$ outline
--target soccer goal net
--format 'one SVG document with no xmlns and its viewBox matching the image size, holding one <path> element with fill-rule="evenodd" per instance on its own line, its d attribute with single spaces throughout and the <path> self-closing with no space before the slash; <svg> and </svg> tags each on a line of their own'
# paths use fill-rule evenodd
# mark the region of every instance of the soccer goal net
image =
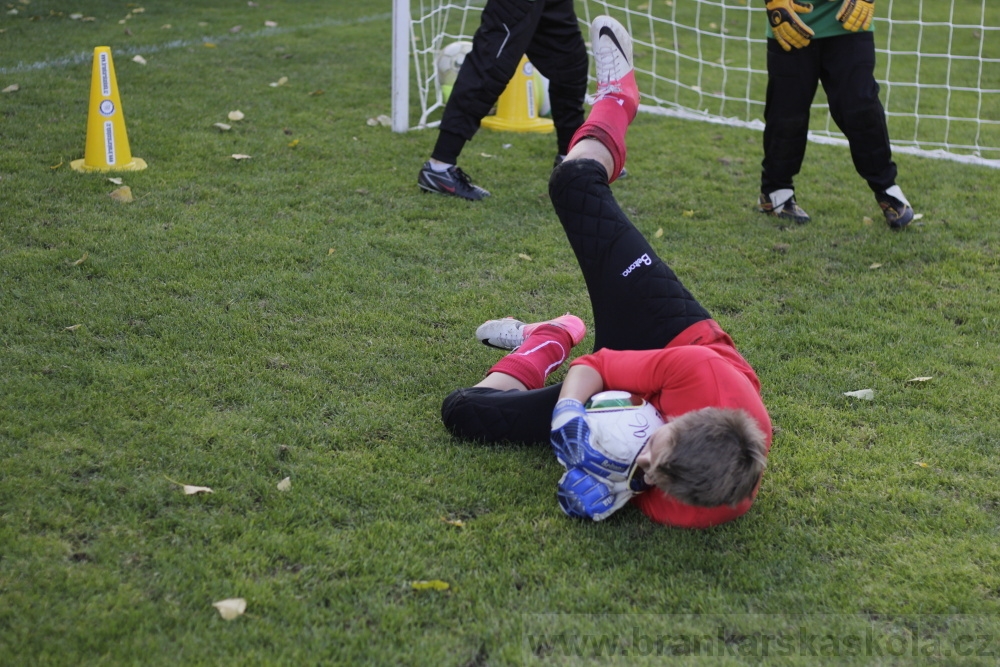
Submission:
<svg viewBox="0 0 1000 667">
<path fill-rule="evenodd" d="M 1000 0 L 879 0 L 876 6 L 875 30 L 877 57 L 876 72 L 894 151 L 942 158 L 1000 168 Z M 761 0 L 576 0 L 577 15 L 584 25 L 600 14 L 609 14 L 627 26 L 634 39 L 636 77 L 642 94 L 641 112 L 762 130 L 766 74 L 766 14 Z M 452 42 L 470 40 L 477 27 L 485 0 L 394 0 L 393 93 L 393 129 L 397 131 L 437 126 L 444 100 L 435 62 L 442 49 Z M 809 139 L 823 143 L 846 143 L 829 114 L 822 88 L 815 99 Z"/>
</svg>

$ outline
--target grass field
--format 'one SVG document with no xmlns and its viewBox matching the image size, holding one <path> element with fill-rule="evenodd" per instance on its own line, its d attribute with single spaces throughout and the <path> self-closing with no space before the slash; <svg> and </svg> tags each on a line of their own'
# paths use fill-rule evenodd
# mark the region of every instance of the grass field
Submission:
<svg viewBox="0 0 1000 667">
<path fill-rule="evenodd" d="M 54 0 L 11 1 L 0 15 L 0 90 L 0 142 L 0 663 L 6 664 L 689 664 L 679 633 L 718 639 L 707 664 L 760 663 L 761 637 L 802 629 L 828 638 L 769 659 L 777 664 L 994 664 L 1000 651 L 1000 395 L 998 384 L 1000 171 L 899 155 L 900 184 L 923 217 L 900 234 L 889 231 L 844 148 L 811 145 L 797 192 L 813 223 L 787 228 L 755 212 L 761 137 L 755 132 L 641 115 L 630 132 L 630 176 L 613 186 L 622 205 L 756 367 L 777 432 L 761 494 L 748 516 L 710 531 L 690 532 L 657 527 L 631 507 L 593 526 L 564 518 L 553 497 L 560 468 L 546 448 L 476 445 L 451 439 L 439 422 L 440 401 L 451 389 L 475 383 L 498 356 L 471 336 L 482 320 L 506 314 L 534 320 L 571 310 L 592 323 L 584 284 L 547 199 L 547 179 L 555 149 L 552 136 L 480 132 L 460 162 L 493 196 L 478 205 L 419 193 L 415 179 L 434 142 L 433 132 L 394 133 L 366 121 L 389 112 L 391 4 L 388 0 L 151 3 L 143 7 L 99 0 L 82 3 L 91 22 L 68 17 L 77 8 Z M 131 204 L 114 201 L 108 175 L 74 173 L 68 163 L 83 156 L 92 50 L 111 45 L 133 153 L 150 164 L 146 171 L 117 174 L 136 196 Z M 245 615 L 224 621 L 211 604 L 237 596 L 248 601 Z M 875 629 L 876 647 L 853 652 L 843 638 Z M 237 108 L 246 115 L 226 133 L 212 126 Z M 448 590 L 417 590 L 412 581 L 446 581 Z M 179 483 L 212 487 L 213 494 L 185 495 Z M 870 387 L 871 402 L 843 396 Z M 579 638 L 607 635 L 603 649 Z"/>
</svg>

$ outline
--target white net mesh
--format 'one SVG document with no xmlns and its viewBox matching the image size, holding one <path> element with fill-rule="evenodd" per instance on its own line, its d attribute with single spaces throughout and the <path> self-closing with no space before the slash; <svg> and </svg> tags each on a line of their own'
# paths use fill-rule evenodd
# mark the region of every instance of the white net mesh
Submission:
<svg viewBox="0 0 1000 667">
<path fill-rule="evenodd" d="M 1000 0 L 880 0 L 876 7 L 875 28 L 877 59 L 876 73 L 895 151 L 1000 167 Z M 577 0 L 577 14 L 586 25 L 596 16 L 606 13 L 625 23 L 634 39 L 636 75 L 643 98 L 640 111 L 745 127 L 762 128 L 766 72 L 766 19 L 763 0 Z M 472 39 L 485 0 L 411 0 L 411 81 L 415 82 L 420 113 L 414 127 L 433 127 L 443 104 L 434 66 L 434 57 L 448 42 Z M 818 142 L 843 143 L 843 137 L 829 115 L 823 90 L 819 90 L 812 115 L 810 138 Z"/>
</svg>

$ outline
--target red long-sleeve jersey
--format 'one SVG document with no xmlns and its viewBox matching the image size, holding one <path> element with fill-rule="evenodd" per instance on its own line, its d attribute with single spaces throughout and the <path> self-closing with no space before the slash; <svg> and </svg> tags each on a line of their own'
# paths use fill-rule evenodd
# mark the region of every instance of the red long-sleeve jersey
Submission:
<svg viewBox="0 0 1000 667">
<path fill-rule="evenodd" d="M 687 328 L 662 349 L 638 351 L 618 351 L 606 349 L 577 358 L 572 365 L 587 365 L 601 374 L 605 390 L 621 390 L 640 395 L 655 406 L 667 422 L 688 412 L 707 407 L 744 410 L 755 420 L 766 437 L 766 447 L 770 448 L 772 437 L 771 422 L 760 395 L 760 383 L 752 368 L 736 349 L 731 339 L 714 320 L 704 320 Z M 735 506 L 699 507 L 686 504 L 656 488 L 632 497 L 632 502 L 653 521 L 681 528 L 707 528 L 739 517 L 749 509 L 757 493 Z"/>
</svg>

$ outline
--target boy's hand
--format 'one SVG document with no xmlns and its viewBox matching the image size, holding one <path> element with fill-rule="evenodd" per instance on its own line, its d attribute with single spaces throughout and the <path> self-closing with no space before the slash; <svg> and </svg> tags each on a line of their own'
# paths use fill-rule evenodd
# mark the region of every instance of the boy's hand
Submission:
<svg viewBox="0 0 1000 667">
<path fill-rule="evenodd" d="M 559 481 L 557 495 L 560 506 L 566 515 L 577 518 L 589 518 L 595 521 L 600 521 L 606 518 L 626 504 L 633 494 L 626 484 L 611 484 L 579 468 L 570 468 Z"/>
<path fill-rule="evenodd" d="M 860 30 L 868 30 L 874 15 L 874 0 L 843 0 L 843 4 L 836 16 L 837 20 L 843 24 L 844 28 L 852 32 Z"/>
<path fill-rule="evenodd" d="M 769 21 L 775 38 L 785 51 L 790 51 L 794 48 L 801 48 L 808 45 L 815 32 L 797 17 L 799 13 L 810 13 L 814 7 L 810 4 L 801 2 L 797 0 L 769 0 L 766 5 Z M 845 4 L 851 1 L 845 0 Z"/>
</svg>

